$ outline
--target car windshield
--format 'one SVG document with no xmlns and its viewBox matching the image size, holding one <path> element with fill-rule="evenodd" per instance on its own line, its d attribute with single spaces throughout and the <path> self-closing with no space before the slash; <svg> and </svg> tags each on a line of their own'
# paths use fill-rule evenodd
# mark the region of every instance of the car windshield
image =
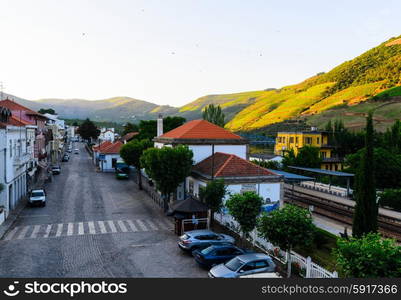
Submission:
<svg viewBox="0 0 401 300">
<path fill-rule="evenodd" d="M 201 251 L 202 254 L 207 255 L 211 253 L 214 249 L 214 248 L 215 247 L 211 246 L 206 248 Z"/>
<path fill-rule="evenodd" d="M 232 259 L 226 263 L 225 264 L 226 267 L 232 271 L 235 271 L 239 269 L 244 263 L 244 262 L 239 259 L 240 258 L 236 258 L 238 257 Z"/>
<path fill-rule="evenodd" d="M 36 191 L 38 192 L 32 192 L 31 195 L 33 197 L 39 197 L 44 196 L 44 193 L 40 191 Z"/>
</svg>

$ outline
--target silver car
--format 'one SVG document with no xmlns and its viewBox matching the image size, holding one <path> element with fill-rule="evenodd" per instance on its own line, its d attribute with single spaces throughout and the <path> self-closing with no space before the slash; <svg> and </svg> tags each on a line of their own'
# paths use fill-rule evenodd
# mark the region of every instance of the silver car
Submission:
<svg viewBox="0 0 401 300">
<path fill-rule="evenodd" d="M 254 253 L 250 254 L 246 254 L 238 256 L 232 259 L 225 263 L 217 265 L 210 270 L 208 274 L 210 278 L 236 278 L 240 276 L 254 274 L 258 273 L 275 272 L 276 266 L 271 257 L 265 254 L 259 253 Z"/>
<path fill-rule="evenodd" d="M 228 235 L 218 233 L 208 230 L 195 230 L 189 231 L 184 233 L 183 235 L 179 237 L 178 246 L 183 250 L 188 251 L 192 251 L 196 249 L 200 249 L 208 247 L 212 245 L 224 244 L 228 243 L 233 244 L 235 243 L 235 239 Z"/>
</svg>

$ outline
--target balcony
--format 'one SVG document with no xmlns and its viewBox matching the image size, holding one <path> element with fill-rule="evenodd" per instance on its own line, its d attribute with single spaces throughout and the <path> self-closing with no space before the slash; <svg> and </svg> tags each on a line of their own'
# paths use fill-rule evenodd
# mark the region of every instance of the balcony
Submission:
<svg viewBox="0 0 401 300">
<path fill-rule="evenodd" d="M 20 166 L 25 164 L 28 163 L 31 157 L 31 154 L 29 153 L 25 153 L 18 156 L 14 157 L 13 165 L 16 166 Z"/>
</svg>

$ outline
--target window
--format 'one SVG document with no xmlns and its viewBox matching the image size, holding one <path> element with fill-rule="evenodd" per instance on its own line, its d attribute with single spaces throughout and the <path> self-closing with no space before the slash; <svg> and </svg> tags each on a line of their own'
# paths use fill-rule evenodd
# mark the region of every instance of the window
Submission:
<svg viewBox="0 0 401 300">
<path fill-rule="evenodd" d="M 306 137 L 305 140 L 305 144 L 309 144 L 308 145 L 312 144 L 312 138 L 310 137 Z"/>
<path fill-rule="evenodd" d="M 189 193 L 193 195 L 194 191 L 194 184 L 193 180 L 189 180 Z"/>
<path fill-rule="evenodd" d="M 115 168 L 117 162 L 117 158 L 112 158 L 112 167 Z"/>
<path fill-rule="evenodd" d="M 320 139 L 321 138 L 317 137 L 317 144 L 320 144 Z"/>
<path fill-rule="evenodd" d="M 12 142 L 10 139 L 9 143 L 9 147 L 10 157 L 12 157 Z"/>
<path fill-rule="evenodd" d="M 253 264 L 255 264 L 255 269 L 265 268 L 269 266 L 270 265 L 266 262 L 268 261 L 263 260 L 261 261 L 257 261 Z"/>
<path fill-rule="evenodd" d="M 241 268 L 241 270 L 245 272 L 248 271 L 254 270 L 256 267 L 254 262 L 249 262 L 251 263 L 248 263 Z"/>
<path fill-rule="evenodd" d="M 298 143 L 298 137 L 296 137 L 295 140 L 296 143 Z"/>
<path fill-rule="evenodd" d="M 326 152 L 322 152 L 324 151 L 320 152 L 320 154 L 321 158 L 325 159 L 326 157 Z"/>
<path fill-rule="evenodd" d="M 289 140 L 289 141 L 291 144 L 294 143 L 294 137 L 290 137 Z"/>
</svg>

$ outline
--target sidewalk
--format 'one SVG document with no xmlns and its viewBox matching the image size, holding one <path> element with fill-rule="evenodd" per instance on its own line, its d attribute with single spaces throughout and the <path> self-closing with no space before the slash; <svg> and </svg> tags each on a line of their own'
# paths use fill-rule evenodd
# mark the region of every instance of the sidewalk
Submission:
<svg viewBox="0 0 401 300">
<path fill-rule="evenodd" d="M 7 218 L 1 226 L 0 224 L 0 240 L 2 239 L 4 235 L 8 232 L 11 227 L 22 211 L 25 207 L 27 203 L 27 197 L 23 197 L 20 201 L 15 209 L 11 211 Z"/>
</svg>

